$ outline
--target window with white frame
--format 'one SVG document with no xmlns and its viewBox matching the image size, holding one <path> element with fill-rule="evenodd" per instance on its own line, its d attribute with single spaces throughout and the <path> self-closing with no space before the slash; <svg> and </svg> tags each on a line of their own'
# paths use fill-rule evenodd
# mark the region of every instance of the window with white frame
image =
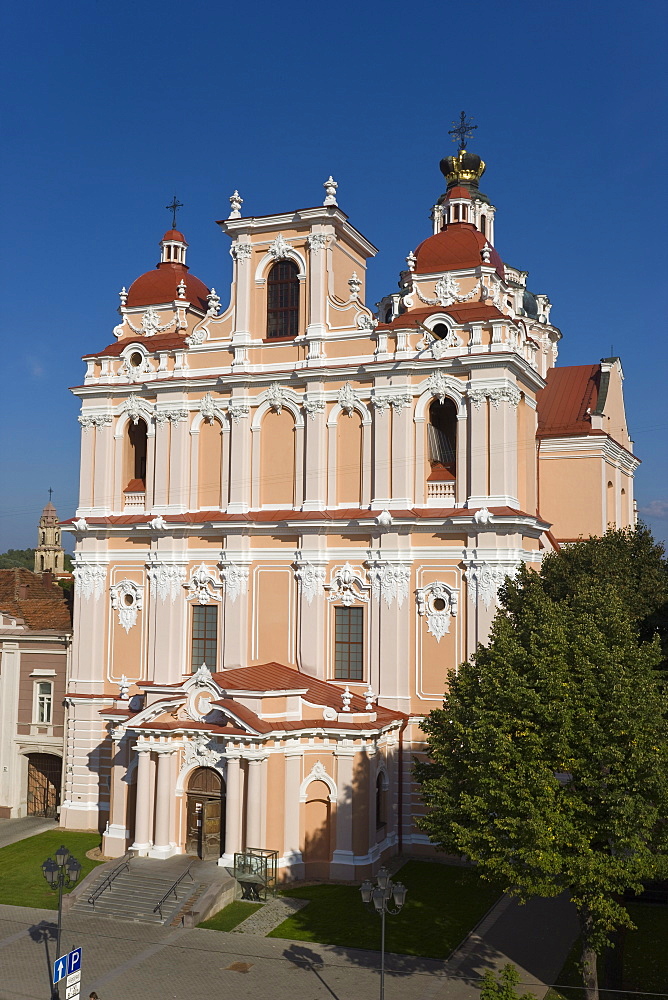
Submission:
<svg viewBox="0 0 668 1000">
<path fill-rule="evenodd" d="M 51 681 L 41 680 L 35 683 L 34 702 L 34 710 L 33 714 L 35 722 L 39 724 L 50 725 L 52 721 L 53 695 L 53 685 Z"/>
</svg>

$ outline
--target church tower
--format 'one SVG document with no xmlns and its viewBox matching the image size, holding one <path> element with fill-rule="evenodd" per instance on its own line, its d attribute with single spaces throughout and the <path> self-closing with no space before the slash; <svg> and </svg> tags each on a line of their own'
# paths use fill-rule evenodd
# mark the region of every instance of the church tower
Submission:
<svg viewBox="0 0 668 1000">
<path fill-rule="evenodd" d="M 43 509 L 38 526 L 38 543 L 35 553 L 34 573 L 50 572 L 57 577 L 64 574 L 64 551 L 61 544 L 61 532 L 57 512 L 50 500 Z"/>
</svg>

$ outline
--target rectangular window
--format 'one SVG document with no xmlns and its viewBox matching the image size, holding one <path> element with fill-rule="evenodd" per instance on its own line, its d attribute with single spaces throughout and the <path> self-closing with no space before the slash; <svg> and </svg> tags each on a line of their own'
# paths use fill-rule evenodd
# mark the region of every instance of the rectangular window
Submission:
<svg viewBox="0 0 668 1000">
<path fill-rule="evenodd" d="M 217 668 L 217 628 L 218 608 L 214 606 L 195 605 L 193 609 L 192 630 L 192 671 L 196 672 L 204 662 L 213 673 Z"/>
<path fill-rule="evenodd" d="M 35 717 L 37 723 L 42 724 L 50 725 L 52 721 L 52 711 L 53 689 L 52 683 L 48 681 L 41 681 L 35 684 L 36 692 Z"/>
<path fill-rule="evenodd" d="M 350 680 L 363 680 L 363 625 L 364 621 L 362 608 L 335 607 L 335 679 Z"/>
</svg>

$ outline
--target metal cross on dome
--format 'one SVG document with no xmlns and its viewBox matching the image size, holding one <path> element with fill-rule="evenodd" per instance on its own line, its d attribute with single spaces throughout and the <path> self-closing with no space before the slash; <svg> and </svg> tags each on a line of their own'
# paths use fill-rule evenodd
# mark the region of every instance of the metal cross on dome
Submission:
<svg viewBox="0 0 668 1000">
<path fill-rule="evenodd" d="M 179 208 L 183 207 L 183 204 L 177 201 L 176 196 L 173 197 L 173 202 L 166 207 L 166 209 L 172 211 L 173 216 L 172 223 L 172 229 L 176 229 L 176 213 Z"/>
<path fill-rule="evenodd" d="M 459 150 L 465 150 L 467 143 L 467 139 L 471 137 L 472 133 L 478 126 L 472 124 L 472 120 L 467 121 L 465 111 L 460 112 L 460 119 L 459 123 L 453 121 L 454 128 L 447 133 L 453 136 L 453 141 L 459 141 Z"/>
<path fill-rule="evenodd" d="M 48 492 L 49 494 L 49 501 L 51 501 L 53 492 L 54 492 L 52 488 L 49 488 Z"/>
</svg>

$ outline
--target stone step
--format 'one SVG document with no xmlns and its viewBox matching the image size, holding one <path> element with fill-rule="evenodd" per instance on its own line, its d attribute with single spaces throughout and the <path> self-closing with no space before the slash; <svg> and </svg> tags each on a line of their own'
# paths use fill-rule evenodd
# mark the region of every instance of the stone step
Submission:
<svg viewBox="0 0 668 1000">
<path fill-rule="evenodd" d="M 180 873 L 171 871 L 169 879 L 162 874 L 147 871 L 145 867 L 133 871 L 132 867 L 119 875 L 91 904 L 88 900 L 105 881 L 107 873 L 103 873 L 73 905 L 72 910 L 79 913 L 84 912 L 126 920 L 166 924 L 175 920 L 186 903 L 192 903 L 207 886 L 186 876 L 162 904 L 162 916 L 153 909 L 169 890 Z"/>
</svg>

